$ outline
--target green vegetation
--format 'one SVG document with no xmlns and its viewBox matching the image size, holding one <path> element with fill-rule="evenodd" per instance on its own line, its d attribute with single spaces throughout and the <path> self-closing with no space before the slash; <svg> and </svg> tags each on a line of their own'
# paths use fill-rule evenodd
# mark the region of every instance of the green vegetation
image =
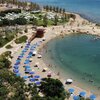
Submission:
<svg viewBox="0 0 100 100">
<path fill-rule="evenodd" d="M 0 47 L 2 47 L 13 39 L 14 39 L 14 38 L 17 33 L 14 31 L 10 31 L 6 29 L 4 30 L 5 36 L 1 35 L 3 36 L 0 36 Z"/>
<path fill-rule="evenodd" d="M 48 23 L 47 15 L 45 14 L 43 18 L 43 26 L 46 27 L 47 27 Z"/>
<path fill-rule="evenodd" d="M 0 69 L 3 68 L 10 68 L 11 62 L 7 59 L 10 58 L 11 58 L 11 52 L 10 51 L 6 51 L 8 52 L 4 52 L 1 56 L 0 54 Z"/>
<path fill-rule="evenodd" d="M 25 43 L 28 38 L 25 34 L 24 36 L 21 37 L 16 39 L 15 42 L 17 44 L 21 43 Z"/>
<path fill-rule="evenodd" d="M 10 100 L 29 100 L 30 97 L 30 100 L 64 100 L 65 96 L 64 91 L 65 91 L 62 84 L 59 80 L 55 79 L 45 78 L 45 80 L 41 83 L 42 85 L 38 87 L 34 84 L 33 83 L 26 85 L 24 80 L 21 78 L 16 76 L 10 71 L 9 70 L 11 63 L 6 63 L 4 62 L 8 62 L 6 61 L 11 62 L 6 58 L 10 58 L 11 54 L 11 53 L 12 52 L 8 51 L 4 53 L 0 56 L 0 99 L 1 100 L 7 99 Z M 39 95 L 39 91 L 42 91 L 44 93 L 44 97 L 40 97 Z M 8 61 L 1 60 L 2 59 L 6 59 Z M 36 90 L 41 89 L 38 91 Z"/>
<path fill-rule="evenodd" d="M 23 79 L 19 77 L 16 77 L 13 73 L 8 70 L 4 68 L 5 69 L 0 70 L 0 100 L 8 99 L 9 100 L 28 100 L 29 96 L 34 96 L 34 98 L 37 97 L 39 97 L 38 92 L 36 86 L 29 86 L 25 84 Z M 38 100 L 36 99 L 35 99 L 33 100 Z"/>
<path fill-rule="evenodd" d="M 58 23 L 58 16 L 56 15 L 55 14 L 54 25 L 57 25 Z"/>
<path fill-rule="evenodd" d="M 23 25 L 27 24 L 27 20 L 23 17 L 18 17 L 20 18 L 15 19 L 15 24 L 22 25 Z"/>
<path fill-rule="evenodd" d="M 6 48 L 9 49 L 14 48 L 10 45 L 7 45 Z"/>
<path fill-rule="evenodd" d="M 97 27 L 100 27 L 100 24 L 96 24 Z"/>
<path fill-rule="evenodd" d="M 7 100 L 5 99 L 10 100 L 28 100 L 29 96 L 32 98 L 33 96 L 35 99 L 32 100 L 37 100 L 36 98 L 40 98 L 38 94 L 37 87 L 33 85 L 34 86 L 28 85 L 25 84 L 23 79 L 14 75 L 10 70 L 9 72 L 9 70 L 11 63 L 8 59 L 9 58 L 11 58 L 11 53 L 10 51 L 6 51 L 8 52 L 4 52 L 1 56 L 0 54 L 0 100 Z"/>
<path fill-rule="evenodd" d="M 57 100 L 64 100 L 66 96 L 65 93 L 65 91 L 63 85 L 60 80 L 56 79 L 48 78 L 44 78 L 42 84 L 41 82 L 41 86 L 39 87 L 41 91 L 45 96 L 47 98 L 52 98 L 54 100 L 56 99 L 54 98 L 60 98 Z M 50 100 L 51 100 L 52 99 L 50 99 Z"/>
<path fill-rule="evenodd" d="M 0 21 L 0 26 L 4 26 L 11 25 L 9 26 L 13 25 L 17 25 L 15 24 L 22 25 L 26 25 L 27 24 L 27 20 L 23 17 L 20 17 L 12 20 L 8 20 L 10 19 L 5 18 Z"/>
<path fill-rule="evenodd" d="M 4 17 L 6 14 L 11 13 L 12 13 L 12 12 L 17 14 L 20 13 L 21 13 L 21 9 L 7 9 L 9 10 L 2 11 L 0 12 L 0 16 Z"/>
<path fill-rule="evenodd" d="M 58 13 L 65 13 L 65 9 L 53 6 L 49 6 L 47 5 L 43 7 L 44 9 L 44 10 L 48 11 L 52 11 Z"/>
</svg>

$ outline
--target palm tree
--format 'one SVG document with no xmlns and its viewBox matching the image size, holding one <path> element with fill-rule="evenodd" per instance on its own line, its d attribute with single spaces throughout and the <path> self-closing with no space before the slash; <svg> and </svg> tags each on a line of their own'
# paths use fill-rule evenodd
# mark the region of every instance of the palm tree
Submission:
<svg viewBox="0 0 100 100">
<path fill-rule="evenodd" d="M 59 11 L 59 13 L 62 13 L 62 8 L 60 8 Z"/>
<path fill-rule="evenodd" d="M 54 13 L 56 11 L 55 7 L 54 5 L 53 9 Z"/>
<path fill-rule="evenodd" d="M 56 11 L 58 14 L 59 10 L 59 7 L 56 7 Z"/>
<path fill-rule="evenodd" d="M 53 8 L 52 7 L 51 5 L 49 8 L 49 9 L 51 12 Z"/>
<path fill-rule="evenodd" d="M 46 10 L 46 6 L 43 6 L 43 9 Z"/>
<path fill-rule="evenodd" d="M 47 4 L 46 9 L 47 12 L 49 10 L 49 6 Z"/>
<path fill-rule="evenodd" d="M 63 13 L 65 13 L 65 9 L 63 9 Z"/>
</svg>

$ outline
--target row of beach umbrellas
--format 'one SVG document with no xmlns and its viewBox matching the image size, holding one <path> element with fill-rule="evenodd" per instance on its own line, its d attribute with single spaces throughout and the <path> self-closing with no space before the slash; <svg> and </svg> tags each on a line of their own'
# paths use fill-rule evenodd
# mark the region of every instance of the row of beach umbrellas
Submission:
<svg viewBox="0 0 100 100">
<path fill-rule="evenodd" d="M 28 44 L 29 45 L 26 44 L 25 48 L 27 49 L 22 50 L 22 53 L 28 52 L 27 51 L 30 47 L 30 50 L 27 57 L 26 58 L 25 63 L 24 61 L 25 67 L 24 65 L 25 71 L 25 73 L 29 73 L 27 74 L 31 75 L 35 74 L 34 70 L 33 72 L 30 66 L 30 61 L 31 63 L 30 58 L 34 55 L 35 56 L 37 54 L 36 47 L 40 45 L 42 42 L 43 41 L 38 41 L 40 42 L 37 42 L 31 46 Z M 33 76 L 35 77 L 23 76 L 24 81 L 25 80 L 29 78 L 30 83 L 31 82 L 35 82 L 36 85 L 40 85 L 40 82 L 35 80 L 40 78 L 40 76 L 38 75 Z M 18 72 L 18 68 L 16 65 L 16 69 L 17 71 L 15 72 Z M 20 76 L 20 74 L 18 73 L 15 75 Z M 22 55 L 24 54 L 20 55 L 21 56 L 24 56 Z M 24 57 L 22 57 L 22 58 L 23 58 Z"/>
<path fill-rule="evenodd" d="M 13 67 L 13 72 L 14 72 L 16 76 L 20 76 L 21 74 L 19 72 L 19 68 L 21 61 L 22 57 L 23 58 L 25 54 L 26 51 L 27 53 L 27 49 L 28 50 L 30 46 L 30 42 L 27 42 L 24 49 L 23 49 L 21 53 L 18 57 Z"/>
<path fill-rule="evenodd" d="M 13 67 L 13 72 L 14 72 L 16 76 L 21 76 L 21 74 L 19 72 L 19 68 L 21 61 L 25 54 L 28 50 L 29 49 L 30 49 L 30 53 L 29 51 L 27 58 L 24 63 L 25 64 L 24 68 L 25 66 L 25 73 L 27 73 L 31 75 L 35 74 L 34 70 L 33 72 L 32 70 L 30 66 L 29 67 L 30 60 L 28 60 L 32 57 L 33 53 L 35 55 L 38 53 L 35 51 L 36 47 L 40 45 L 41 42 L 42 44 L 42 41 L 40 41 L 35 44 L 31 46 L 30 47 L 30 42 L 26 43 L 25 47 L 21 52 L 21 53 L 18 57 Z M 29 76 L 23 76 L 23 78 L 25 81 L 28 77 L 30 82 L 35 82 L 36 85 L 40 85 L 40 82 L 39 81 L 35 81 L 35 80 L 40 78 L 40 76 L 39 75 L 35 75 L 34 77 L 29 78 Z"/>
<path fill-rule="evenodd" d="M 80 100 L 80 97 L 86 97 L 86 92 L 82 91 L 83 92 L 80 92 L 78 96 L 73 96 L 73 100 Z M 89 100 L 96 100 L 96 96 L 93 94 L 92 95 L 91 94 L 89 98 L 91 99 Z M 73 88 L 69 88 L 71 89 L 68 89 L 69 93 L 73 94 L 75 90 Z"/>
<path fill-rule="evenodd" d="M 30 66 L 30 64 L 31 60 L 30 62 L 31 57 L 36 55 L 37 54 L 36 47 L 40 45 L 42 42 L 43 41 L 38 41 L 40 42 L 37 42 L 30 47 L 30 50 L 27 57 L 26 58 L 25 63 L 24 61 L 25 67 L 24 65 L 25 71 L 25 73 L 27 73 L 31 75 L 35 74 L 34 70 L 33 72 Z M 37 85 L 40 85 L 42 83 L 39 81 L 35 81 L 41 77 L 38 75 L 34 75 L 33 77 L 25 76 L 23 77 L 25 80 L 29 78 L 30 83 L 31 82 L 33 82 Z"/>
</svg>

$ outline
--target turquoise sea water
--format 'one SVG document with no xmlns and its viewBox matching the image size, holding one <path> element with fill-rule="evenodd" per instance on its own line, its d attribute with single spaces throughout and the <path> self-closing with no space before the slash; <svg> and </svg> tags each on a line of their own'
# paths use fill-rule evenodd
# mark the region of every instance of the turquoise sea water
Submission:
<svg viewBox="0 0 100 100">
<path fill-rule="evenodd" d="M 66 36 L 63 38 L 59 37 L 59 38 L 54 39 L 48 43 L 47 44 L 47 53 L 44 54 L 44 60 L 47 62 L 55 64 L 55 67 L 53 64 L 53 68 L 56 72 L 59 71 L 60 71 L 60 73 L 65 79 L 70 78 L 72 78 L 76 80 L 78 84 L 81 83 L 83 83 L 79 85 L 85 89 L 86 89 L 87 86 L 91 88 L 88 89 L 95 91 L 99 91 L 98 93 L 100 93 L 100 61 L 100 40 L 95 40 L 96 36 L 83 34 L 74 34 Z M 94 82 L 89 82 L 92 81 Z M 85 84 L 87 85 L 82 85 Z M 49 62 L 48 60 L 49 58 Z"/>
<path fill-rule="evenodd" d="M 28 0 L 31 1 L 38 3 L 42 5 L 53 5 L 61 7 L 66 9 L 66 11 L 68 11 L 78 13 L 82 15 L 84 17 L 90 20 L 95 22 L 100 23 L 100 0 Z"/>
</svg>

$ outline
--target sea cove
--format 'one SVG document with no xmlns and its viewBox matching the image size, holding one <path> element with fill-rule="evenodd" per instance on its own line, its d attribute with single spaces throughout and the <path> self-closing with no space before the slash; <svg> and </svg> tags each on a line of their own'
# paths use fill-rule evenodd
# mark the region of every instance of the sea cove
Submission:
<svg viewBox="0 0 100 100">
<path fill-rule="evenodd" d="M 77 85 L 85 89 L 88 87 L 90 87 L 90 91 L 94 93 L 97 91 L 97 94 L 99 94 L 100 84 L 100 69 L 99 71 L 100 65 L 100 39 L 93 35 L 81 34 L 71 34 L 69 35 L 68 35 L 63 38 L 61 37 L 54 39 L 48 43 L 47 42 L 46 49 L 47 53 L 44 53 L 44 61 L 48 63 L 46 64 L 49 64 L 54 63 L 51 65 L 53 70 L 55 70 L 55 73 L 60 72 L 60 75 L 65 78 L 63 79 L 69 78 L 73 78 L 75 80 L 75 84 L 79 84 Z"/>
</svg>

